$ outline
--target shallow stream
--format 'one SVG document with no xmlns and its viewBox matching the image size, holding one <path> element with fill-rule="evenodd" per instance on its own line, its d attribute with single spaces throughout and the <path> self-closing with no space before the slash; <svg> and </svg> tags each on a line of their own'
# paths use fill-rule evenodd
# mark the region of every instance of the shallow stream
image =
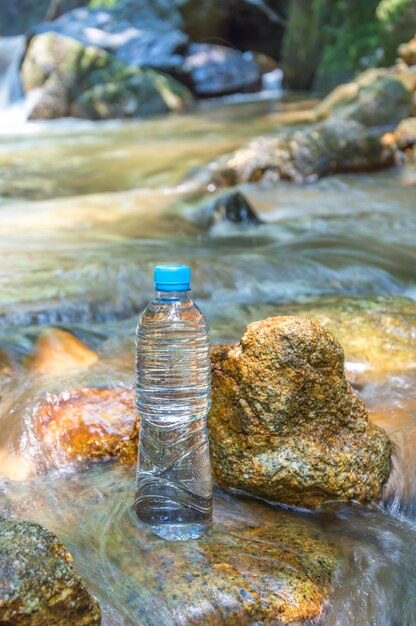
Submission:
<svg viewBox="0 0 416 626">
<path fill-rule="evenodd" d="M 246 323 L 277 312 L 280 304 L 328 296 L 395 294 L 416 298 L 416 198 L 413 172 L 397 170 L 371 175 L 336 176 L 302 188 L 288 183 L 247 185 L 242 188 L 264 223 L 256 227 L 220 222 L 208 229 L 203 224 L 201 208 L 211 201 L 217 190 L 204 188 L 198 168 L 259 134 L 270 131 L 312 103 L 283 97 L 278 103 L 267 100 L 207 106 L 192 115 L 135 122 L 98 123 L 67 121 L 2 128 L 0 139 L 0 347 L 13 363 L 29 354 L 40 331 L 50 324 L 69 329 L 94 348 L 132 342 L 135 318 L 152 294 L 151 271 L 155 262 L 190 261 L 193 270 L 194 296 L 208 317 L 215 341 L 237 341 Z M 104 626 L 255 623 L 241 615 L 237 599 L 210 585 L 196 597 L 173 594 L 183 570 L 163 575 L 153 551 L 168 561 L 210 563 L 210 553 L 204 543 L 165 547 L 138 531 L 132 513 L 134 468 L 107 464 L 79 471 L 65 469 L 15 483 L 5 479 L 0 482 L 0 511 L 37 521 L 57 533 L 72 553 L 77 571 L 84 576 L 104 608 Z M 414 443 L 416 428 L 416 397 L 413 373 L 366 384 L 360 392 L 372 412 L 391 416 L 384 423 L 397 445 L 396 497 L 388 498 L 383 506 L 329 504 L 321 513 L 285 511 L 254 502 L 236 500 L 217 492 L 215 510 L 216 532 L 232 536 L 261 523 L 305 525 L 337 547 L 341 554 L 335 589 L 321 622 L 327 626 L 416 626 L 416 527 Z M 31 391 L 23 372 L 18 373 L 14 390 L 1 398 L 4 403 Z M 4 446 L 19 446 L 10 434 L 14 416 L 2 414 Z M 133 381 L 130 361 L 116 370 L 123 384 Z M 21 438 L 27 424 L 13 424 Z M 247 558 L 255 559 L 255 548 L 247 548 Z"/>
</svg>

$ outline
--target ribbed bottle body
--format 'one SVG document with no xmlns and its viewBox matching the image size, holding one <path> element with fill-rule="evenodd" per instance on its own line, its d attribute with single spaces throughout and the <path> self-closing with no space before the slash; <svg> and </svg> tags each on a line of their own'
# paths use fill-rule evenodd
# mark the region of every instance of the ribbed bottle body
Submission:
<svg viewBox="0 0 416 626">
<path fill-rule="evenodd" d="M 210 406 L 210 348 L 208 327 L 205 318 L 186 292 L 162 294 L 151 302 L 139 320 L 136 336 L 136 372 L 137 406 L 140 417 L 139 451 L 137 468 L 136 511 L 138 518 L 151 526 L 154 532 L 167 539 L 182 540 L 199 537 L 208 528 L 212 515 L 212 487 L 206 419 Z"/>
</svg>

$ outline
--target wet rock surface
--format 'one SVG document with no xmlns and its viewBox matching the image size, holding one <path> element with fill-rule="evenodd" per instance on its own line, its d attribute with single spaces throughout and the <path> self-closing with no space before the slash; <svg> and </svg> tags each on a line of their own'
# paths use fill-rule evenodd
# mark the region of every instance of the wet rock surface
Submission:
<svg viewBox="0 0 416 626">
<path fill-rule="evenodd" d="M 153 589 L 152 597 L 158 601 L 152 610 L 157 613 L 150 614 L 149 600 L 142 593 L 136 602 L 144 623 L 220 626 L 239 623 L 284 624 L 314 623 L 322 614 L 326 600 L 331 590 L 331 583 L 337 564 L 337 550 L 324 540 L 319 530 L 285 513 L 254 503 L 231 500 L 218 492 L 214 502 L 215 515 L 213 528 L 205 538 L 182 545 L 172 545 L 143 533 L 143 529 L 133 537 L 134 528 L 123 522 L 124 534 L 130 544 L 118 534 L 108 538 L 107 548 L 123 573 L 130 581 L 131 589 Z"/>
<path fill-rule="evenodd" d="M 315 303 L 288 305 L 281 308 L 282 313 L 316 319 L 332 333 L 344 348 L 348 380 L 360 384 L 371 380 L 382 380 L 391 375 L 416 370 L 416 303 L 408 298 L 397 296 L 379 296 L 363 298 L 348 298 L 326 297 Z"/>
<path fill-rule="evenodd" d="M 82 580 L 73 570 L 71 556 L 57 537 L 37 524 L 0 517 L 0 622 L 5 626 L 44 626 L 48 624 L 56 626 L 98 626 L 101 622 L 101 611 L 96 601 L 88 592 Z"/>
<path fill-rule="evenodd" d="M 22 65 L 21 74 L 24 91 L 29 92 L 34 89 L 40 89 L 30 116 L 33 119 L 48 119 L 68 116 L 95 119 L 104 119 L 124 117 L 137 117 L 183 109 L 190 101 L 190 96 L 185 87 L 170 78 L 152 71 L 144 71 L 126 66 L 123 62 L 101 49 L 94 47 L 85 47 L 76 40 L 53 33 L 46 33 L 32 39 Z"/>
<path fill-rule="evenodd" d="M 318 508 L 325 500 L 342 499 L 366 502 L 380 499 L 382 487 L 390 473 L 391 444 L 385 432 L 368 422 L 368 411 L 345 379 L 342 347 L 318 322 L 292 317 L 278 317 L 250 324 L 239 345 L 215 347 L 213 351 L 212 407 L 209 419 L 210 442 L 214 474 L 219 484 L 226 488 L 301 507 Z"/>
<path fill-rule="evenodd" d="M 400 150 L 406 150 L 413 147 L 416 143 L 416 117 L 410 117 L 402 120 L 399 124 L 394 132 L 394 138 Z"/>
<path fill-rule="evenodd" d="M 36 409 L 33 417 L 42 448 L 57 467 L 73 462 L 79 462 L 117 459 L 123 462 L 134 462 L 137 456 L 138 434 L 136 423 L 137 415 L 134 390 L 127 388 L 98 388 L 91 387 L 65 392 L 61 394 L 48 394 L 44 400 Z"/>
</svg>

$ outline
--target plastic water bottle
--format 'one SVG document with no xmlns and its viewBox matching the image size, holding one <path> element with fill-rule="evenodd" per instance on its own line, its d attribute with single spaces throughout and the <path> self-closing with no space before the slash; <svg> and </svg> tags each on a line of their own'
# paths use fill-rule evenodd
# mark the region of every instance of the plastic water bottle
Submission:
<svg viewBox="0 0 416 626">
<path fill-rule="evenodd" d="M 140 417 L 140 427 L 135 508 L 138 518 L 149 525 L 157 535 L 171 541 L 194 539 L 202 535 L 210 525 L 212 514 L 212 483 L 206 422 L 210 404 L 210 349 L 208 325 L 202 313 L 190 297 L 190 268 L 184 265 L 163 265 L 155 267 L 154 276 L 157 295 L 140 317 L 136 335 L 136 372 L 137 406 Z"/>
</svg>

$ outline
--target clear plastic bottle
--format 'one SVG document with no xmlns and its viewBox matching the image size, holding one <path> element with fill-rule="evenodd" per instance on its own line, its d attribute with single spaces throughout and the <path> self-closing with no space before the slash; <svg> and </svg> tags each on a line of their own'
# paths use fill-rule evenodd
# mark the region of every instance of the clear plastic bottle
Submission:
<svg viewBox="0 0 416 626">
<path fill-rule="evenodd" d="M 140 417 L 140 430 L 135 507 L 138 518 L 149 525 L 156 534 L 168 540 L 184 540 L 198 538 L 208 529 L 212 516 L 212 483 L 206 422 L 210 404 L 210 349 L 208 325 L 202 313 L 190 297 L 190 269 L 183 265 L 168 265 L 155 267 L 155 287 L 158 295 L 148 306 L 139 319 L 136 336 L 136 372 L 137 406 Z"/>
</svg>

